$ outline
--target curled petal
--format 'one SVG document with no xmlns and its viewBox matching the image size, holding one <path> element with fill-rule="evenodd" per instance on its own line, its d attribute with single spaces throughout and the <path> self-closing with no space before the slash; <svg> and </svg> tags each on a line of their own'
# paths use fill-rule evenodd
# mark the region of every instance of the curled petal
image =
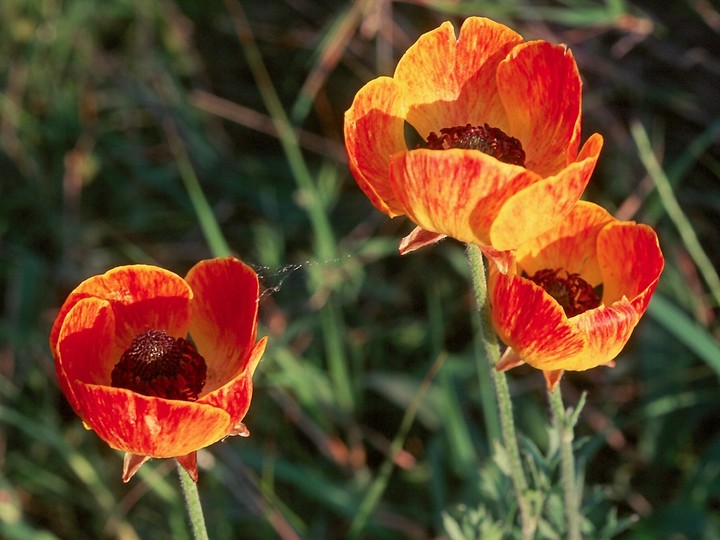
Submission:
<svg viewBox="0 0 720 540">
<path fill-rule="evenodd" d="M 245 369 L 256 339 L 259 286 L 257 275 L 252 269 L 237 259 L 231 257 L 201 261 L 188 272 L 186 279 L 193 291 L 192 312 L 190 323 L 190 332 L 207 365 L 207 377 L 203 393 L 212 392 L 232 379 Z"/>
<path fill-rule="evenodd" d="M 111 447 L 128 453 L 159 458 L 166 458 L 184 455 L 209 445 L 225 437 L 231 427 L 229 414 L 220 409 L 204 404 L 144 396 L 125 389 L 80 383 L 75 389 L 79 405 L 79 414 L 90 427 Z"/>
<path fill-rule="evenodd" d="M 494 217 L 490 231 L 490 243 L 497 249 L 502 250 L 513 249 L 541 234 L 560 222 L 574 207 L 587 184 L 593 171 L 603 144 L 603 139 L 599 134 L 595 134 L 585 144 L 577 162 L 573 163 L 556 175 L 537 182 L 523 189 L 519 189 L 507 199 Z"/>
<path fill-rule="evenodd" d="M 443 151 L 429 150 L 417 150 L 397 155 L 391 161 L 390 177 L 397 198 L 405 208 L 408 215 L 416 224 L 428 231 L 444 234 L 469 243 L 488 244 L 488 233 L 494 219 L 503 204 L 512 193 L 530 185 L 539 179 L 536 175 L 522 167 L 503 163 L 483 153 L 471 150 L 452 149 Z"/>
<path fill-rule="evenodd" d="M 390 158 L 393 154 L 407 150 L 404 135 L 404 107 L 401 94 L 395 81 L 388 77 L 380 77 L 365 85 L 357 94 L 350 109 L 345 113 L 344 134 L 350 169 L 359 186 L 378 210 L 392 217 L 404 214 L 403 208 L 397 201 L 390 185 L 388 175 Z"/>
<path fill-rule="evenodd" d="M 598 257 L 604 281 L 603 301 L 607 304 L 615 302 L 624 297 L 629 298 L 638 313 L 644 313 L 664 267 L 664 258 L 661 253 L 656 233 L 650 227 L 627 222 L 620 222 L 607 225 L 598 236 Z"/>
<path fill-rule="evenodd" d="M 250 435 L 249 429 L 247 427 L 243 422 L 237 422 L 230 432 L 229 436 L 249 437 Z"/>
<path fill-rule="evenodd" d="M 578 69 L 571 52 L 564 45 L 555 45 L 542 41 L 533 41 L 518 45 L 498 67 L 497 72 L 498 91 L 509 117 L 509 133 L 521 141 L 526 152 L 526 166 L 544 177 L 558 173 L 575 160 L 579 146 L 581 107 L 581 83 Z"/>
</svg>

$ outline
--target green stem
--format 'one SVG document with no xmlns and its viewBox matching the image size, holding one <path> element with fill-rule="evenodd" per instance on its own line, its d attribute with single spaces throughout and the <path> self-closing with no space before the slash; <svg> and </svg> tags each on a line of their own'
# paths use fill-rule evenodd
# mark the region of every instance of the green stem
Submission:
<svg viewBox="0 0 720 540">
<path fill-rule="evenodd" d="M 567 526 L 567 540 L 581 540 L 581 535 L 580 527 L 581 523 L 580 506 L 580 498 L 577 492 L 574 457 L 572 448 L 574 421 L 565 411 L 560 388 L 560 384 L 556 384 L 555 390 L 549 393 L 555 428 L 557 433 L 559 445 L 561 464 L 561 480 L 564 496 L 564 507 Z M 582 405 L 578 404 L 578 411 Z"/>
<path fill-rule="evenodd" d="M 485 355 L 494 385 L 497 399 L 504 448 L 509 462 L 511 479 L 518 502 L 520 513 L 522 536 L 523 540 L 529 540 L 534 538 L 537 525 L 537 520 L 530 501 L 527 496 L 528 486 L 522 466 L 513 417 L 511 396 L 505 374 L 497 371 L 495 367 L 500 357 L 500 350 L 497 336 L 492 326 L 491 309 L 488 299 L 487 283 L 482 253 L 478 246 L 469 244 L 467 250 L 477 306 L 480 314 L 482 339 Z"/>
<path fill-rule="evenodd" d="M 178 472 L 180 480 L 180 484 L 182 489 L 193 533 L 195 540 L 209 540 L 202 508 L 196 483 L 192 480 L 187 472 L 178 464 Z"/>
</svg>

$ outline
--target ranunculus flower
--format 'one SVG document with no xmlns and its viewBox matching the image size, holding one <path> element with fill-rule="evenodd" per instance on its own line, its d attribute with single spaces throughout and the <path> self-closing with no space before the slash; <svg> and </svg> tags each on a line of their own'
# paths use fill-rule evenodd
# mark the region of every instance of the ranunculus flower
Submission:
<svg viewBox="0 0 720 540">
<path fill-rule="evenodd" d="M 259 285 L 255 272 L 236 258 L 228 257 L 201 261 L 190 270 L 185 279 L 162 268 L 144 265 L 122 266 L 86 280 L 72 292 L 62 306 L 51 330 L 50 344 L 61 389 L 82 421 L 112 447 L 125 452 L 123 480 L 127 482 L 148 458 L 175 458 L 197 482 L 196 451 L 230 435 L 249 435 L 242 421 L 250 405 L 253 390 L 252 375 L 265 349 L 266 338 L 256 341 Z M 189 332 L 195 345 L 186 339 Z"/>
<path fill-rule="evenodd" d="M 567 217 L 557 226 L 519 247 L 515 253 L 515 261 L 506 275 L 491 266 L 489 284 L 493 322 L 500 338 L 510 347 L 497 367 L 503 371 L 523 362 L 544 371 L 549 387 L 553 388 L 565 370 L 584 370 L 611 363 L 627 342 L 634 328 L 645 311 L 665 264 L 655 232 L 649 226 L 617 220 L 601 207 L 581 200 Z"/>
<path fill-rule="evenodd" d="M 602 136 L 594 133 L 579 152 L 581 119 L 581 81 L 574 58 L 566 47 L 541 41 L 527 41 L 508 27 L 484 18 L 470 17 L 463 24 L 458 37 L 449 21 L 421 37 L 400 59 L 393 77 L 378 77 L 361 88 L 345 116 L 345 141 L 351 170 L 361 189 L 378 209 L 391 217 L 406 215 L 419 227 L 400 244 L 404 253 L 446 236 L 502 251 L 514 248 L 556 224 L 573 208 L 588 182 L 602 146 Z M 406 125 L 413 127 L 425 142 L 408 147 L 405 136 Z"/>
</svg>

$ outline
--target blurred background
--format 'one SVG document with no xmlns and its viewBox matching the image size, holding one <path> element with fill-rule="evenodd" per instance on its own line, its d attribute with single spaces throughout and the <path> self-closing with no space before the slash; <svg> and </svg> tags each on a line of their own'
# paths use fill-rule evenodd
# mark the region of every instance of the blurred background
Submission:
<svg viewBox="0 0 720 540">
<path fill-rule="evenodd" d="M 605 136 L 605 148 L 585 196 L 620 217 L 650 224 L 658 230 L 667 265 L 650 308 L 614 367 L 566 375 L 562 382 L 567 406 L 574 406 L 584 390 L 589 399 L 577 425 L 578 463 L 584 472 L 586 528 L 592 538 L 703 539 L 720 538 L 720 348 L 718 341 L 720 233 L 720 6 L 712 0 L 639 0 L 476 1 L 186 0 L 2 0 L 0 18 L 0 537 L 10 539 L 190 538 L 173 460 L 152 460 L 127 485 L 121 482 L 122 457 L 81 425 L 59 391 L 47 342 L 50 325 L 67 294 L 83 279 L 124 263 L 153 263 L 182 274 L 224 242 L 259 273 L 265 291 L 260 302 L 261 333 L 269 335 L 269 347 L 255 376 L 256 393 L 246 421 L 251 438 L 232 438 L 200 452 L 200 490 L 211 538 L 448 538 L 454 529 L 468 538 L 501 538 L 515 509 L 510 489 L 492 455 L 494 403 L 476 334 L 477 320 L 463 245 L 450 240 L 400 258 L 398 241 L 413 228 L 405 218 L 391 220 L 373 208 L 349 175 L 342 139 L 343 114 L 361 85 L 381 74 L 391 75 L 398 58 L 419 35 L 450 19 L 457 27 L 468 14 L 488 16 L 513 27 L 525 37 L 569 44 L 584 79 L 583 141 L 596 130 Z M 544 382 L 539 371 L 521 367 L 508 374 L 524 453 L 539 489 L 556 475 Z M 560 499 L 551 497 L 539 538 L 562 538 L 553 525 Z"/>
</svg>

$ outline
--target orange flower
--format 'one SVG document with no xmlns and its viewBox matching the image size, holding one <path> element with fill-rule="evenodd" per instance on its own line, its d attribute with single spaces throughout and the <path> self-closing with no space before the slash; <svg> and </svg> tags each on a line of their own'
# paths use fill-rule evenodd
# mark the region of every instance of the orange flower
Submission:
<svg viewBox="0 0 720 540">
<path fill-rule="evenodd" d="M 191 269 L 184 280 L 172 272 L 154 266 L 136 265 L 119 267 L 84 281 L 69 296 L 61 308 L 51 331 L 50 343 L 61 388 L 73 408 L 86 425 L 112 447 L 126 452 L 122 479 L 127 482 L 148 458 L 175 458 L 197 482 L 196 451 L 230 435 L 249 435 L 242 421 L 249 407 L 253 391 L 252 375 L 265 349 L 266 338 L 256 342 L 259 285 L 255 272 L 237 259 L 229 257 L 202 261 Z M 198 350 L 186 338 L 189 331 Z"/>
<path fill-rule="evenodd" d="M 419 227 L 401 243 L 401 252 L 407 252 L 446 236 L 498 250 L 512 249 L 554 225 L 570 211 L 582 193 L 595 166 L 603 142 L 600 134 L 593 134 L 580 151 L 581 82 L 573 56 L 565 46 L 539 41 L 526 42 L 512 30 L 488 19 L 472 17 L 465 21 L 457 38 L 449 21 L 423 36 L 401 57 L 393 77 L 380 77 L 361 87 L 345 117 L 345 141 L 351 170 L 360 187 L 378 209 L 391 217 L 406 215 Z M 406 122 L 426 141 L 415 148 L 408 149 L 405 137 Z"/>
<path fill-rule="evenodd" d="M 499 370 L 508 369 L 524 362 L 544 371 L 549 387 L 553 388 L 565 370 L 584 370 L 611 363 L 627 342 L 634 328 L 645 311 L 665 264 L 655 232 L 649 226 L 615 220 L 605 209 L 591 203 L 581 201 L 559 225 L 518 248 L 509 273 L 503 274 L 491 265 L 489 284 L 493 321 L 500 338 L 510 347 L 498 365 Z"/>
</svg>

